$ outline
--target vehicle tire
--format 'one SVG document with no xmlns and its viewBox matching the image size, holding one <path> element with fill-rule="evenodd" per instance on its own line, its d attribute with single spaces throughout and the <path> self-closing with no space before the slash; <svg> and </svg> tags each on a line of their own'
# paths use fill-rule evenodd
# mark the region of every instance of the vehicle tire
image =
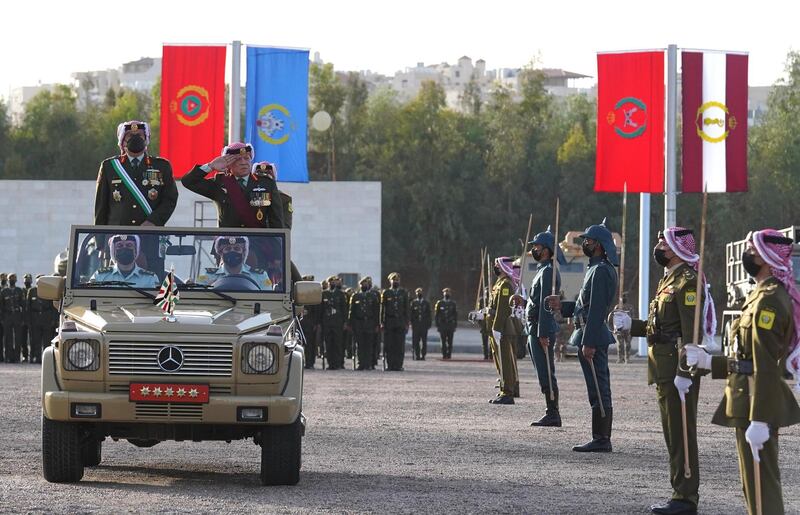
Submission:
<svg viewBox="0 0 800 515">
<path fill-rule="evenodd" d="M 262 485 L 294 485 L 298 483 L 301 464 L 301 427 L 299 416 L 292 424 L 280 426 L 269 426 L 262 431 L 261 444 L 261 466 L 260 479 Z"/>
<path fill-rule="evenodd" d="M 93 467 L 99 465 L 102 459 L 102 440 L 90 439 L 91 440 L 84 441 L 82 445 L 82 453 L 83 465 L 86 467 Z"/>
<path fill-rule="evenodd" d="M 80 432 L 77 424 L 66 422 L 52 421 L 43 416 L 42 423 L 42 442 L 43 476 L 49 482 L 77 482 L 82 478 L 84 470 Z"/>
</svg>

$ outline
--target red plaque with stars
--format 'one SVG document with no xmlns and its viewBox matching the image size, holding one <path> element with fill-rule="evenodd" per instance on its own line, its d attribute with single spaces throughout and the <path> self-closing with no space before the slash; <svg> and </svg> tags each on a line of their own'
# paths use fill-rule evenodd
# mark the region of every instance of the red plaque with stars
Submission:
<svg viewBox="0 0 800 515">
<path fill-rule="evenodd" d="M 129 391 L 129 400 L 141 402 L 180 403 L 209 403 L 209 385 L 189 384 L 157 383 L 131 383 Z"/>
</svg>

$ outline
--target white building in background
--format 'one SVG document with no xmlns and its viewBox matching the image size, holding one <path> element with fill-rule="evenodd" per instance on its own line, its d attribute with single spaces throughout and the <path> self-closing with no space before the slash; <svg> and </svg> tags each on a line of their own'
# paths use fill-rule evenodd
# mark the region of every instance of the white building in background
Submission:
<svg viewBox="0 0 800 515">
<path fill-rule="evenodd" d="M 72 74 L 74 88 L 77 93 L 80 108 L 90 104 L 102 102 L 110 89 L 117 91 L 122 88 L 146 93 L 150 92 L 160 76 L 162 59 L 156 58 L 144 57 L 138 60 L 122 64 L 119 68 L 81 72 L 76 72 Z"/>
<path fill-rule="evenodd" d="M 41 84 L 36 86 L 27 86 L 10 89 L 8 102 L 8 114 L 13 125 L 19 125 L 22 121 L 24 114 L 25 105 L 34 97 L 39 93 L 43 91 L 53 91 L 57 84 Z"/>
</svg>

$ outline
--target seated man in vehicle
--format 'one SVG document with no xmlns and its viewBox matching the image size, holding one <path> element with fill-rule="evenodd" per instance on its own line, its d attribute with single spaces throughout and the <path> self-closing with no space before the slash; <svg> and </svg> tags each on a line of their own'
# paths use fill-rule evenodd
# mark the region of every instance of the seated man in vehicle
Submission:
<svg viewBox="0 0 800 515">
<path fill-rule="evenodd" d="M 108 245 L 112 259 L 113 265 L 105 268 L 100 268 L 90 277 L 90 282 L 118 281 L 127 282 L 134 287 L 150 289 L 159 288 L 159 282 L 157 274 L 139 267 L 136 262 L 141 246 L 139 236 L 135 235 L 116 234 L 109 239 Z"/>
<path fill-rule="evenodd" d="M 218 281 L 225 278 L 244 278 L 240 287 L 231 283 L 229 286 L 233 289 L 249 289 L 272 290 L 273 284 L 268 275 L 264 270 L 253 268 L 246 264 L 249 253 L 249 239 L 244 236 L 221 236 L 215 239 L 214 248 L 216 253 L 220 258 L 220 264 L 218 268 L 206 268 L 206 273 L 198 276 L 196 282 L 213 285 Z"/>
</svg>

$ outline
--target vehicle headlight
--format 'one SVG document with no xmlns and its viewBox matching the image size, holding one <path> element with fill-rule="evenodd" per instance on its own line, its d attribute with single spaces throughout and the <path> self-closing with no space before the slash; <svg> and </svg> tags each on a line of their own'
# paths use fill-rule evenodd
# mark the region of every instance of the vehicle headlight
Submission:
<svg viewBox="0 0 800 515">
<path fill-rule="evenodd" d="M 271 345 L 263 343 L 248 344 L 245 348 L 245 361 L 247 366 L 243 368 L 245 373 L 250 373 L 263 374 L 272 372 L 273 367 L 275 363 L 275 353 Z"/>
<path fill-rule="evenodd" d="M 68 342 L 66 357 L 65 368 L 68 370 L 93 371 L 99 369 L 99 342 L 92 340 L 74 340 Z"/>
</svg>

